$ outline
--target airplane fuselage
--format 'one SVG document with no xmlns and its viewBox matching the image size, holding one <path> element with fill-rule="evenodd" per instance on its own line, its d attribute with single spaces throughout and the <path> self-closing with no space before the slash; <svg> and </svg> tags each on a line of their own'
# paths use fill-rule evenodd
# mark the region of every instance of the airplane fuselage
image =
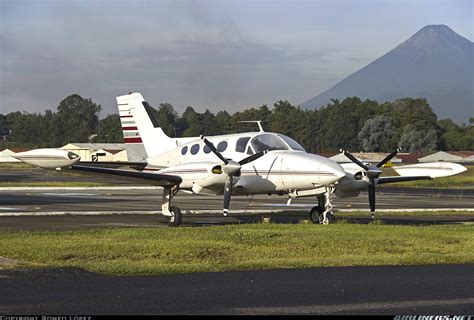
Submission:
<svg viewBox="0 0 474 320">
<path fill-rule="evenodd" d="M 272 150 L 260 158 L 242 166 L 239 176 L 235 177 L 233 193 L 238 194 L 268 194 L 277 193 L 282 194 L 297 190 L 310 190 L 337 183 L 339 179 L 345 175 L 343 168 L 338 164 L 326 158 L 305 152 L 303 148 L 293 140 L 285 136 L 268 132 L 247 132 L 244 133 L 206 137 L 221 153 L 226 158 L 239 161 L 264 149 Z M 222 185 L 227 177 L 225 173 L 215 169 L 222 163 L 199 137 L 176 139 L 176 148 L 147 159 L 148 165 L 144 170 L 158 172 L 162 174 L 179 175 L 183 180 L 179 188 L 199 193 L 207 193 L 218 194 L 222 193 Z"/>
</svg>

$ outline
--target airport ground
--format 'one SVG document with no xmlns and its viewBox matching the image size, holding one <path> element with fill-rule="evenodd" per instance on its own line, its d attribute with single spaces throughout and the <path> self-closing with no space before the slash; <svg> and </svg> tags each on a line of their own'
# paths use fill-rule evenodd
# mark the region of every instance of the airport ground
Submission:
<svg viewBox="0 0 474 320">
<path fill-rule="evenodd" d="M 65 230 L 104 227 L 166 227 L 166 220 L 160 213 L 161 189 L 146 188 L 144 189 L 85 189 L 76 190 L 66 189 L 60 190 L 54 189 L 0 190 L 0 230 L 31 230 L 46 229 Z M 231 214 L 225 218 L 220 214 L 223 200 L 218 197 L 192 195 L 182 192 L 173 199 L 173 205 L 180 207 L 183 212 L 183 226 L 229 224 L 261 222 L 263 217 L 269 217 L 272 222 L 295 223 L 308 219 L 309 212 L 315 204 L 315 198 L 296 199 L 288 206 L 286 197 L 261 195 L 253 197 L 239 196 L 232 197 Z M 457 223 L 474 221 L 474 190 L 416 190 L 404 188 L 385 189 L 377 194 L 377 217 L 388 223 L 411 224 Z M 334 199 L 336 214 L 338 218 L 365 223 L 371 222 L 367 201 L 367 193 L 362 193 L 358 198 Z M 416 214 L 408 214 L 402 210 L 416 212 Z M 438 212 L 424 210 L 443 210 Z"/>
<path fill-rule="evenodd" d="M 0 304 L 0 314 L 40 313 L 145 314 L 474 314 L 473 276 L 474 264 L 461 265 L 427 265 L 405 266 L 296 268 L 272 270 L 191 273 L 155 276 L 106 276 L 74 268 L 35 268 L 31 269 L 7 268 L 0 270 L 0 285 L 4 288 Z M 165 220 L 160 215 L 161 190 L 149 188 L 137 182 L 135 191 L 130 186 L 125 190 L 90 189 L 86 190 L 56 189 L 0 190 L 0 232 L 41 232 L 73 230 L 84 231 L 89 229 L 112 230 L 158 227 L 165 227 Z M 404 224 L 416 225 L 447 224 L 462 227 L 473 223 L 474 191 L 465 189 L 451 190 L 433 189 L 383 188 L 377 195 L 377 209 L 384 224 Z M 307 219 L 307 213 L 314 204 L 314 199 L 310 198 L 294 200 L 291 206 L 286 205 L 287 198 L 277 196 L 233 197 L 231 207 L 235 213 L 228 217 L 223 217 L 219 214 L 222 204 L 222 199 L 180 193 L 173 201 L 187 214 L 183 219 L 184 226 L 239 225 L 262 221 L 264 215 L 277 223 L 297 223 Z M 371 223 L 367 210 L 367 194 L 363 193 L 358 198 L 334 199 L 339 216 L 355 223 Z M 402 209 L 419 209 L 446 210 L 439 213 L 433 211 L 404 214 Z"/>
<path fill-rule="evenodd" d="M 0 281 L 2 288 L 2 297 L 0 301 L 0 314 L 74 314 L 79 315 L 106 314 L 231 315 L 340 314 L 443 315 L 469 315 L 474 313 L 474 296 L 472 292 L 474 265 L 427 265 L 415 266 L 353 267 L 270 270 L 169 275 L 165 276 L 104 276 L 78 269 L 58 269 L 0 270 Z"/>
</svg>

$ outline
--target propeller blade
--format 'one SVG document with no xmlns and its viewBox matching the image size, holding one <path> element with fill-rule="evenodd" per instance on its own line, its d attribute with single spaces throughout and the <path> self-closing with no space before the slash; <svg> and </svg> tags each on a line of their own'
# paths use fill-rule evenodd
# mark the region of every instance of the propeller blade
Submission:
<svg viewBox="0 0 474 320">
<path fill-rule="evenodd" d="M 375 191 L 375 185 L 372 180 L 371 182 L 368 186 L 368 193 L 370 210 L 371 212 L 375 212 L 375 198 L 376 200 Z"/>
<path fill-rule="evenodd" d="M 238 162 L 240 165 L 244 165 L 245 164 L 256 160 L 268 152 L 269 151 L 263 151 L 261 152 L 260 152 L 250 156 L 243 159 Z"/>
<path fill-rule="evenodd" d="M 343 149 L 339 150 L 348 158 L 355 163 L 361 167 L 365 170 L 368 171 L 369 169 L 369 167 L 368 167 L 361 162 L 351 154 L 347 151 Z"/>
<path fill-rule="evenodd" d="M 401 150 L 400 148 L 396 148 L 396 149 L 380 162 L 375 166 L 379 168 L 389 161 Z"/>
<path fill-rule="evenodd" d="M 204 142 L 209 149 L 221 160 L 227 165 L 229 162 L 228 160 L 224 158 L 222 154 L 215 148 L 213 144 L 209 141 L 202 135 L 200 137 Z"/>
<path fill-rule="evenodd" d="M 224 200 L 223 215 L 226 217 L 229 212 L 229 208 L 232 191 L 233 181 L 233 177 L 232 175 L 228 175 L 225 183 L 224 192 Z"/>
</svg>

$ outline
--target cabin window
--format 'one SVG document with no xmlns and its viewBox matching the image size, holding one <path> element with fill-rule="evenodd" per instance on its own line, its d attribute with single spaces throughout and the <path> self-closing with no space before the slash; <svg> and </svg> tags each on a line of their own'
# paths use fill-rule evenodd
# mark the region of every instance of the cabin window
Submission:
<svg viewBox="0 0 474 320">
<path fill-rule="evenodd" d="M 242 137 L 237 140 L 235 151 L 238 152 L 244 153 L 245 152 L 245 148 L 250 138 L 251 137 Z"/>
<path fill-rule="evenodd" d="M 203 149 L 204 153 L 208 154 L 212 151 L 211 150 L 206 144 Z"/>
<path fill-rule="evenodd" d="M 217 150 L 220 152 L 224 152 L 227 148 L 228 144 L 226 141 L 221 141 L 217 146 Z"/>
<path fill-rule="evenodd" d="M 254 154 L 254 153 L 249 145 L 247 149 L 247 154 L 250 155 Z"/>
<path fill-rule="evenodd" d="M 188 149 L 188 147 L 186 146 L 182 148 L 181 153 L 183 155 L 185 155 L 187 153 Z"/>
<path fill-rule="evenodd" d="M 194 155 L 198 153 L 200 148 L 199 144 L 195 144 L 191 147 L 190 151 L 192 155 Z"/>
</svg>

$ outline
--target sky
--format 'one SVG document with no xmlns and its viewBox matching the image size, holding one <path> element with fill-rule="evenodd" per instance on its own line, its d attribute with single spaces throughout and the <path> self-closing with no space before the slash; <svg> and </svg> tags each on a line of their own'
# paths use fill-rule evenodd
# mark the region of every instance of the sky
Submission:
<svg viewBox="0 0 474 320">
<path fill-rule="evenodd" d="M 76 93 L 102 106 L 101 117 L 117 112 L 114 97 L 131 92 L 140 92 L 151 105 L 157 106 L 161 103 L 171 103 L 180 114 L 190 105 L 200 112 L 208 109 L 214 112 L 226 109 L 229 113 L 264 104 L 271 106 L 281 98 L 297 105 L 319 94 L 346 77 L 392 49 L 428 24 L 445 24 L 463 37 L 474 40 L 474 6 L 471 0 L 237 0 L 170 0 L 0 0 L 0 113 L 4 114 L 15 111 L 42 112 L 46 109 L 55 111 L 60 101 L 69 95 Z"/>
</svg>

